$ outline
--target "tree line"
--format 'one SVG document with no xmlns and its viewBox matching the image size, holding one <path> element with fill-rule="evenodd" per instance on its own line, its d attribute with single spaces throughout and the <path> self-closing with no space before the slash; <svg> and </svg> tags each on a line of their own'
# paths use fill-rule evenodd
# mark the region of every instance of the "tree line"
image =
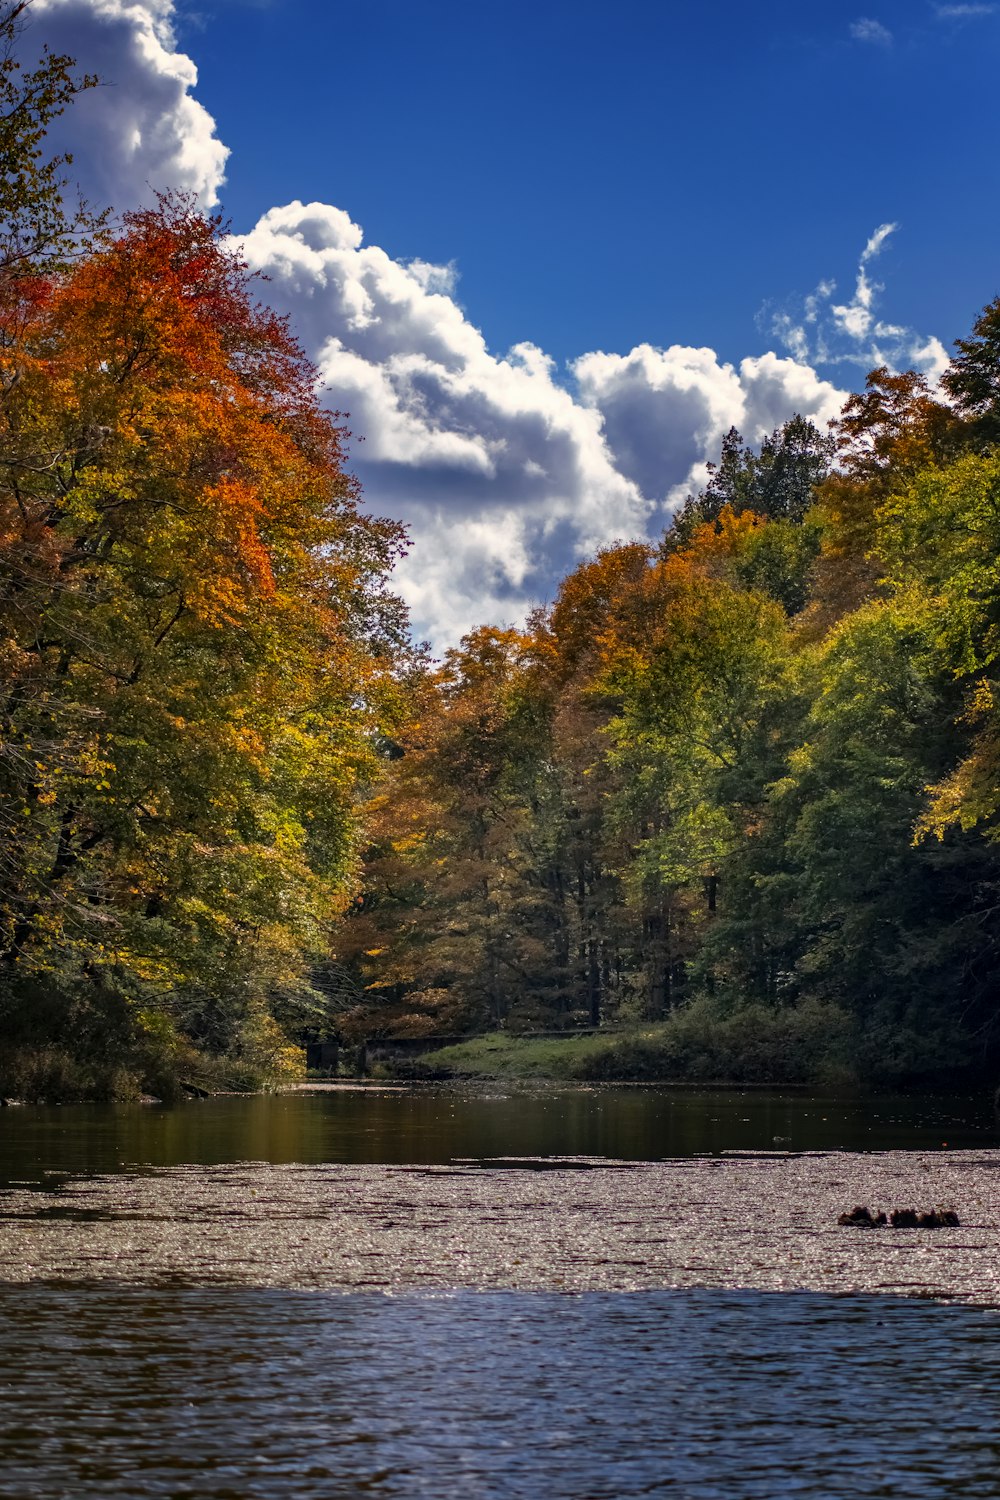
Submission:
<svg viewBox="0 0 1000 1500">
<path fill-rule="evenodd" d="M 362 899 L 336 937 L 339 953 L 360 972 L 364 998 L 341 1024 L 392 1034 L 659 1022 L 693 1005 L 722 1021 L 741 1012 L 823 1015 L 880 1079 L 928 1078 L 995 1064 L 998 1044 L 1000 733 L 997 663 L 1000 632 L 1000 299 L 986 307 L 934 391 L 919 373 L 874 369 L 827 434 L 797 415 L 753 449 L 731 430 L 704 492 L 689 498 L 657 545 L 614 545 L 575 570 L 523 629 L 477 629 L 421 679 L 370 815 Z"/>
</svg>

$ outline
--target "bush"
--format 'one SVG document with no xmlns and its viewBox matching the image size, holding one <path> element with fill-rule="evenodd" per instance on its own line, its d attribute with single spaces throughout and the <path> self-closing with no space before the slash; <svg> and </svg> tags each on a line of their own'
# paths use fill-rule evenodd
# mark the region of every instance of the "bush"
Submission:
<svg viewBox="0 0 1000 1500">
<path fill-rule="evenodd" d="M 58 1104 L 86 1100 L 100 1102 L 117 1102 L 137 1099 L 141 1091 L 138 1076 L 118 1064 L 98 1064 L 77 1059 L 59 1047 L 47 1046 L 38 1048 L 17 1048 L 8 1053 L 0 1064 L 0 1097 L 17 1099 L 34 1104 Z"/>
<path fill-rule="evenodd" d="M 665 1024 L 641 1032 L 601 1039 L 600 1047 L 575 1060 L 573 1076 L 590 1080 L 660 1080 L 737 1084 L 796 1084 L 850 1082 L 858 1078 L 851 1060 L 854 1029 L 851 1017 L 834 1005 L 810 1001 L 794 1009 L 772 1010 L 757 1005 L 723 1015 L 709 1001 L 700 1000 L 675 1013 Z"/>
</svg>

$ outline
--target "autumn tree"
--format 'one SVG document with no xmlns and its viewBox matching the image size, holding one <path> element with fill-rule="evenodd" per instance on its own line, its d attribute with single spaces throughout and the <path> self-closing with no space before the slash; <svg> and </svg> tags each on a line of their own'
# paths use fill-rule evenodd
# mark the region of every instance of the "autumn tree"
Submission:
<svg viewBox="0 0 1000 1500">
<path fill-rule="evenodd" d="M 546 986 L 548 973 L 544 883 L 540 875 L 548 711 L 536 691 L 534 641 L 522 632 L 483 626 L 446 654 L 443 666 L 411 683 L 411 717 L 397 736 L 401 754 L 388 766 L 373 807 L 361 900 L 339 933 L 338 954 L 358 965 L 370 1001 L 347 1025 L 414 1035 L 426 1030 L 505 1023 L 512 1013 L 523 1013 L 529 993 Z"/>
<path fill-rule="evenodd" d="M 883 366 L 868 373 L 864 391 L 851 394 L 833 427 L 838 464 L 817 492 L 824 536 L 812 592 L 813 618 L 824 629 L 879 592 L 879 568 L 875 555 L 879 509 L 899 486 L 928 466 L 948 460 L 961 442 L 960 426 L 951 408 L 933 395 L 926 377 L 916 371 L 894 372 Z"/>
<path fill-rule="evenodd" d="M 2 572 L 5 893 L 0 964 L 9 1023 L 45 989 L 100 1030 L 110 1009 L 133 1040 L 165 1023 L 209 1050 L 222 1051 L 264 1028 L 273 997 L 306 988 L 309 955 L 324 951 L 326 929 L 350 883 L 358 793 L 374 764 L 373 731 L 390 696 L 402 622 L 383 584 L 401 541 L 399 527 L 364 516 L 343 459 L 344 432 L 317 403 L 312 371 L 281 321 L 254 300 L 250 281 L 218 225 L 185 201 L 166 199 L 157 209 L 125 215 L 122 232 L 67 266 L 41 274 L 18 301 L 16 329 L 4 350 Z"/>
</svg>

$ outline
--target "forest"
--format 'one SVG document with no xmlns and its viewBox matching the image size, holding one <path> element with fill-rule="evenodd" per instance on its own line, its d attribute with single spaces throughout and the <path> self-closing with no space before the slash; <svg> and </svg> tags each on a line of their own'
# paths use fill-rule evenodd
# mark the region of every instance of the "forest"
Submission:
<svg viewBox="0 0 1000 1500">
<path fill-rule="evenodd" d="M 827 433 L 796 415 L 756 447 L 731 430 L 704 491 L 690 496 L 658 543 L 624 542 L 581 564 L 522 627 L 483 625 L 437 662 L 411 641 L 391 570 L 407 543 L 402 526 L 368 512 L 345 463 L 346 428 L 323 407 L 309 362 L 243 266 L 220 223 L 180 196 L 111 219 L 72 199 L 68 159 L 46 155 L 45 126 L 93 82 L 62 56 L 20 63 L 17 4 L 0 15 L 0 764 L 0 1094 L 33 1097 L 172 1095 L 184 1080 L 252 1088 L 300 1069 L 304 1037 L 423 1037 L 600 1029 L 609 1035 L 594 1076 L 856 1077 L 884 1084 L 995 1074 L 1000 1064 L 996 971 L 1000 941 L 1000 298 L 987 305 L 935 389 L 916 373 L 876 368 Z"/>
</svg>

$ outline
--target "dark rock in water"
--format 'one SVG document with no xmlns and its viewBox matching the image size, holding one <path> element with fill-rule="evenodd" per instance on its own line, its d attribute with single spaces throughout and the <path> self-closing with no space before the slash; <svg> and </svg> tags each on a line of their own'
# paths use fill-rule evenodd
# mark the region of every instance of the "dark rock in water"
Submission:
<svg viewBox="0 0 1000 1500">
<path fill-rule="evenodd" d="M 898 1228 L 924 1228 L 957 1227 L 960 1221 L 957 1214 L 953 1209 L 943 1208 L 936 1208 L 920 1212 L 914 1209 L 895 1209 L 890 1216 L 892 1226 Z"/>
<path fill-rule="evenodd" d="M 839 1225 L 865 1228 L 880 1227 L 890 1223 L 895 1228 L 924 1228 L 957 1227 L 959 1223 L 958 1215 L 953 1209 L 938 1207 L 925 1211 L 908 1208 L 893 1210 L 888 1219 L 884 1211 L 874 1212 L 865 1205 L 857 1205 L 852 1209 L 840 1214 L 837 1221 Z"/>
<path fill-rule="evenodd" d="M 886 1214 L 881 1211 L 873 1215 L 868 1206 L 858 1205 L 850 1211 L 842 1213 L 838 1218 L 838 1224 L 857 1227 L 879 1227 L 886 1224 Z"/>
<path fill-rule="evenodd" d="M 922 1213 L 919 1217 L 919 1227 L 927 1228 L 948 1227 L 958 1226 L 959 1222 L 957 1213 L 953 1210 L 938 1207 L 928 1212 Z"/>
</svg>

